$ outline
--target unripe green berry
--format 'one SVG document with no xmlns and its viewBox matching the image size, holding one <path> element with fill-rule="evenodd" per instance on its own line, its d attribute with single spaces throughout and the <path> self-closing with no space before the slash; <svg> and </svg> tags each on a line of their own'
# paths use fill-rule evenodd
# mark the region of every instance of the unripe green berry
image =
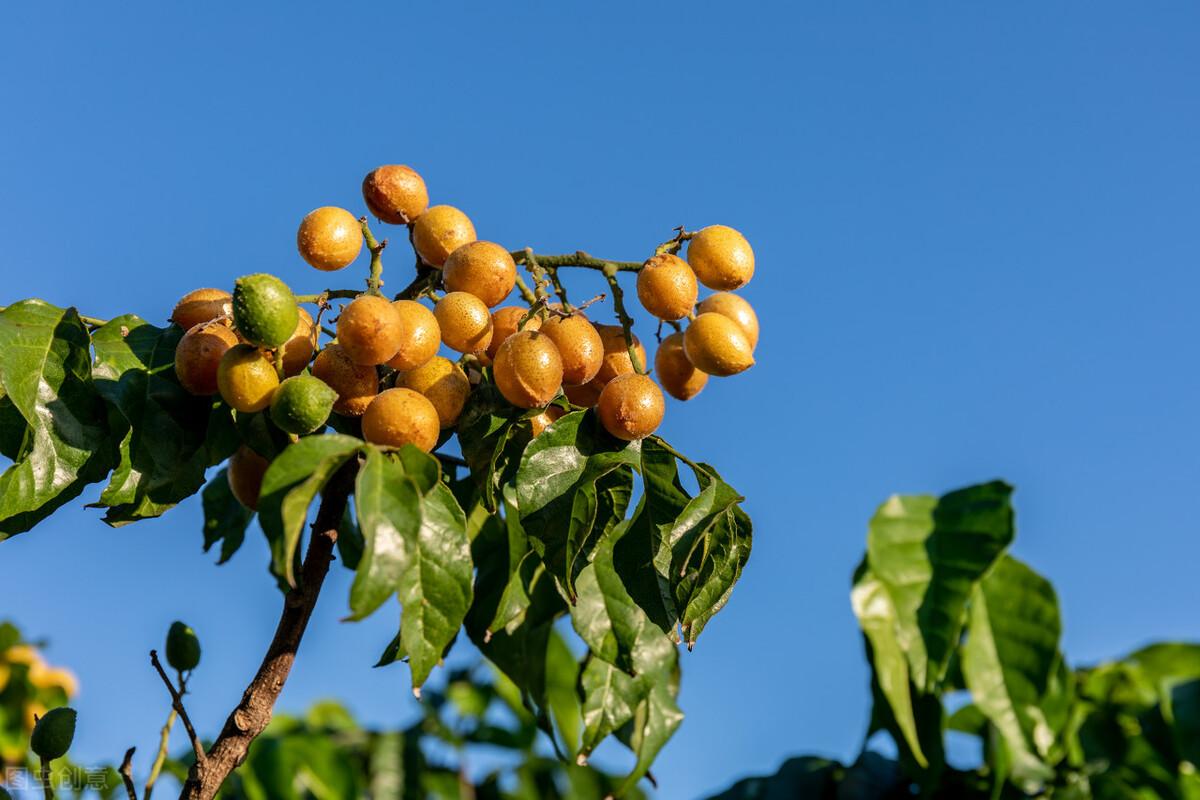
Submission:
<svg viewBox="0 0 1200 800">
<path fill-rule="evenodd" d="M 235 327 L 247 341 L 262 347 L 277 347 L 288 341 L 296 330 L 299 319 L 299 311 L 295 297 L 290 288 L 281 280 L 273 275 L 258 273 L 239 278 L 235 283 L 232 304 Z"/>
<path fill-rule="evenodd" d="M 192 671 L 198 665 L 201 655 L 201 649 L 199 639 L 193 630 L 183 622 L 177 621 L 170 626 L 166 642 L 166 654 L 167 660 L 171 667 L 180 672 Z"/>
<path fill-rule="evenodd" d="M 273 395 L 270 407 L 271 420 L 285 432 L 301 435 L 311 434 L 325 425 L 338 397 L 337 393 L 323 381 L 311 375 L 300 375 L 285 379 Z"/>
<path fill-rule="evenodd" d="M 76 724 L 76 711 L 68 707 L 59 707 L 49 711 L 37 721 L 32 733 L 30 746 L 33 752 L 42 760 L 49 761 L 65 756 L 72 743 Z"/>
</svg>

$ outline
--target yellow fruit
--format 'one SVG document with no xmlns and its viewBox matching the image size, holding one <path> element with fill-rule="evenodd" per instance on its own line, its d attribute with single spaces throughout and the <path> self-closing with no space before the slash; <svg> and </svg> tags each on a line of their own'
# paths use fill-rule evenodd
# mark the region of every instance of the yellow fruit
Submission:
<svg viewBox="0 0 1200 800">
<path fill-rule="evenodd" d="M 596 325 L 597 330 L 600 336 L 604 352 L 602 363 L 595 379 L 602 385 L 606 384 L 618 375 L 635 371 L 624 336 L 623 327 L 612 325 Z M 635 352 L 638 354 L 642 367 L 646 366 L 646 351 L 635 334 L 633 338 Z"/>
<path fill-rule="evenodd" d="M 655 375 L 665 391 L 674 398 L 685 401 L 695 396 L 704 388 L 709 376 L 696 368 L 688 359 L 684 350 L 684 334 L 677 332 L 665 338 L 657 350 L 654 365 Z"/>
<path fill-rule="evenodd" d="M 236 499 L 244 506 L 252 510 L 257 509 L 263 477 L 269 465 L 268 461 L 253 450 L 242 445 L 229 459 L 227 469 L 227 478 L 231 491 Z"/>
<path fill-rule="evenodd" d="M 362 420 L 363 437 L 367 441 L 378 445 L 397 448 L 407 444 L 412 444 L 424 452 L 430 452 L 437 443 L 440 427 L 437 409 L 427 398 L 415 391 L 405 388 L 393 388 L 380 393 L 368 406 Z"/>
<path fill-rule="evenodd" d="M 298 250 L 305 261 L 318 270 L 333 271 L 346 267 L 358 257 L 364 241 L 360 222 L 347 210 L 336 207 L 321 207 L 309 213 L 301 222 L 297 235 Z"/>
<path fill-rule="evenodd" d="M 498 244 L 485 241 L 473 241 L 459 247 L 448 256 L 443 267 L 444 286 L 450 291 L 465 291 L 481 299 L 489 308 L 498 305 L 511 293 L 516 281 L 516 265 L 508 251 Z"/>
<path fill-rule="evenodd" d="M 316 348 L 317 340 L 317 331 L 313 319 L 307 310 L 298 307 L 299 319 L 295 331 L 292 336 L 283 346 L 283 362 L 285 375 L 289 377 L 297 375 L 305 369 L 311 361 Z"/>
<path fill-rule="evenodd" d="M 71 670 L 64 668 L 52 668 L 38 664 L 30 668 L 29 675 L 30 683 L 38 689 L 61 689 L 69 698 L 75 696 L 78 692 L 78 680 Z"/>
<path fill-rule="evenodd" d="M 754 364 L 753 351 L 748 338 L 739 325 L 729 317 L 713 312 L 699 314 L 689 325 L 684 334 L 684 347 L 687 358 L 697 368 L 710 375 L 727 376 L 742 372 Z"/>
<path fill-rule="evenodd" d="M 557 349 L 551 340 L 540 331 L 521 331 L 509 337 L 499 348 L 493 368 L 494 379 L 502 395 L 513 405 L 523 408 L 532 408 L 546 405 L 556 396 L 562 383 L 563 371 L 562 361 Z"/>
<path fill-rule="evenodd" d="M 562 382 L 566 385 L 582 385 L 593 379 L 601 369 L 605 354 L 604 345 L 596 328 L 580 311 L 565 317 L 551 314 L 542 325 L 541 330 L 554 343 L 560 354 L 563 364 L 563 375 Z"/>
<path fill-rule="evenodd" d="M 362 188 L 364 199 L 371 213 L 384 222 L 392 224 L 409 224 L 416 220 L 427 208 L 429 199 L 425 182 L 416 171 L 405 165 L 383 165 L 367 174 L 363 181 Z"/>
<path fill-rule="evenodd" d="M 718 290 L 733 290 L 745 285 L 753 275 L 755 266 L 753 250 L 742 234 L 733 228 L 721 225 L 712 225 L 701 230 L 690 240 L 687 251 L 687 260 L 700 282 L 707 287 Z"/>
<path fill-rule="evenodd" d="M 230 407 L 245 413 L 260 411 L 269 405 L 273 394 L 279 384 L 279 378 L 275 367 L 267 357 L 253 345 L 239 344 L 230 348 L 221 359 L 217 376 L 218 388 L 221 396 Z"/>
<path fill-rule="evenodd" d="M 441 429 L 449 428 L 456 424 L 470 392 L 470 383 L 466 374 L 457 364 L 441 356 L 436 356 L 423 365 L 399 375 L 396 382 L 397 386 L 415 391 L 426 397 L 434 406 L 437 411 Z"/>
<path fill-rule="evenodd" d="M 221 359 L 230 348 L 238 344 L 238 337 L 222 320 L 199 324 L 188 331 L 177 344 L 175 356 L 175 370 L 181 386 L 192 395 L 209 396 L 218 392 L 217 376 Z"/>
<path fill-rule="evenodd" d="M 665 406 L 661 390 L 649 376 L 633 373 L 627 373 L 616 377 L 605 386 L 598 403 L 598 414 L 602 425 L 610 434 L 622 440 L 631 441 L 641 439 L 653 433 L 662 422 Z"/>
<path fill-rule="evenodd" d="M 434 314 L 439 325 L 442 340 L 449 348 L 464 353 L 473 353 L 486 350 L 491 341 L 493 332 L 491 315 L 485 303 L 474 295 L 464 292 L 449 292 L 435 305 Z"/>
<path fill-rule="evenodd" d="M 186 332 L 195 326 L 222 317 L 230 317 L 232 313 L 232 295 L 228 292 L 213 288 L 201 288 L 188 293 L 179 300 L 169 318 Z"/>
<path fill-rule="evenodd" d="M 693 310 L 698 294 L 696 276 L 686 261 L 672 254 L 661 254 L 648 259 L 638 273 L 637 284 L 638 298 L 645 309 L 652 315 L 663 320 L 678 320 L 686 316 Z"/>
<path fill-rule="evenodd" d="M 533 438 L 539 435 L 555 421 L 568 412 L 561 407 L 556 405 L 552 405 L 547 407 L 542 412 L 530 418 L 530 422 Z"/>
<path fill-rule="evenodd" d="M 27 644 L 19 644 L 11 646 L 6 650 L 2 654 L 5 661 L 11 664 L 22 664 L 30 666 L 43 663 L 42 658 L 38 650 L 34 646 Z"/>
<path fill-rule="evenodd" d="M 338 398 L 333 407 L 335 412 L 348 416 L 361 416 L 378 393 L 378 375 L 375 367 L 359 365 L 350 360 L 341 346 L 335 343 L 324 347 L 313 363 L 312 374 L 324 382 L 338 394 Z"/>
<path fill-rule="evenodd" d="M 705 299 L 698 305 L 698 313 L 718 313 L 735 321 L 745 334 L 752 349 L 756 347 L 759 337 L 759 324 L 756 314 L 751 306 L 743 297 L 727 292 L 718 292 Z"/>
<path fill-rule="evenodd" d="M 505 306 L 492 312 L 493 333 L 486 354 L 490 359 L 494 359 L 503 341 L 517 331 L 521 320 L 529 312 L 529 308 L 518 306 Z M 526 323 L 523 330 L 537 330 L 542 327 L 542 319 L 536 315 L 531 317 Z"/>
<path fill-rule="evenodd" d="M 404 332 L 401 323 L 399 313 L 392 302 L 383 297 L 372 295 L 361 295 L 343 309 L 337 323 L 337 340 L 348 357 L 357 364 L 371 366 L 385 363 L 395 356 L 401 344 Z"/>
<path fill-rule="evenodd" d="M 399 350 L 387 363 L 389 367 L 402 371 L 414 369 L 426 363 L 436 355 L 441 343 L 441 333 L 439 324 L 433 312 L 421 303 L 410 300 L 398 300 L 393 303 L 398 315 L 401 333 Z"/>
<path fill-rule="evenodd" d="M 459 209 L 446 205 L 438 205 L 429 208 L 418 218 L 412 229 L 412 241 L 417 253 L 424 262 L 435 267 L 442 267 L 451 253 L 467 243 L 475 241 L 476 235 L 474 227 L 470 219 Z"/>
</svg>

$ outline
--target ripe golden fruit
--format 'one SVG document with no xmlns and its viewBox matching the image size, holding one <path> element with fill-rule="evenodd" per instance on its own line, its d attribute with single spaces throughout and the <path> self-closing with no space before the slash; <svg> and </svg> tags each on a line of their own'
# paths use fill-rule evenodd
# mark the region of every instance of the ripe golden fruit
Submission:
<svg viewBox="0 0 1200 800">
<path fill-rule="evenodd" d="M 441 356 L 436 356 L 424 364 L 414 369 L 403 373 L 397 379 L 397 386 L 415 391 L 427 398 L 436 409 L 442 429 L 454 426 L 457 422 L 470 392 L 470 383 L 466 374 L 457 364 Z"/>
<path fill-rule="evenodd" d="M 735 321 L 745 334 L 752 349 L 756 347 L 759 337 L 759 324 L 756 314 L 751 306 L 743 297 L 727 292 L 718 292 L 705 299 L 698 305 L 698 313 L 718 313 Z"/>
<path fill-rule="evenodd" d="M 620 374 L 630 373 L 635 371 L 624 336 L 623 327 L 614 325 L 596 325 L 597 330 L 600 336 L 604 352 L 601 366 L 595 378 L 602 386 Z M 638 354 L 642 366 L 647 365 L 645 349 L 636 335 L 633 335 L 634 350 Z"/>
<path fill-rule="evenodd" d="M 563 318 L 552 313 L 542 325 L 541 330 L 557 347 L 563 363 L 563 375 L 562 382 L 566 385 L 582 385 L 595 378 L 603 363 L 605 352 L 601 336 L 594 325 L 579 311 Z"/>
<path fill-rule="evenodd" d="M 513 405 L 523 408 L 532 408 L 546 405 L 557 395 L 563 379 L 563 366 L 559 352 L 551 340 L 540 331 L 521 331 L 507 338 L 498 351 L 493 368 L 494 379 L 502 395 Z"/>
<path fill-rule="evenodd" d="M 529 311 L 527 307 L 515 306 L 505 306 L 492 312 L 493 335 L 486 352 L 489 358 L 494 360 L 501 344 L 510 336 L 517 332 L 520 322 Z M 523 330 L 537 330 L 541 328 L 542 322 L 541 318 L 535 315 L 530 318 L 526 323 Z"/>
<path fill-rule="evenodd" d="M 754 364 L 753 352 L 748 338 L 739 325 L 729 317 L 713 312 L 699 314 L 690 324 L 684 334 L 684 347 L 687 358 L 697 368 L 710 375 L 727 376 L 742 372 Z"/>
<path fill-rule="evenodd" d="M 200 288 L 188 293 L 181 298 L 173 309 L 170 319 L 186 332 L 195 326 L 222 317 L 232 316 L 232 296 L 228 292 L 213 288 Z"/>
<path fill-rule="evenodd" d="M 219 364 L 226 351 L 238 343 L 237 335 L 220 320 L 199 324 L 188 331 L 177 344 L 175 355 L 175 371 L 180 383 L 192 395 L 207 396 L 215 394 L 218 390 L 217 378 Z"/>
<path fill-rule="evenodd" d="M 263 477 L 270 463 L 255 451 L 243 445 L 228 460 L 227 477 L 230 489 L 236 499 L 244 506 L 252 510 L 257 509 Z"/>
<path fill-rule="evenodd" d="M 696 275 L 686 261 L 673 254 L 660 254 L 648 259 L 638 273 L 637 284 L 638 298 L 645 309 L 652 315 L 663 320 L 678 320 L 688 315 L 694 307 L 698 294 Z"/>
<path fill-rule="evenodd" d="M 567 413 L 567 411 L 561 407 L 556 405 L 549 405 L 542 412 L 534 416 L 529 419 L 532 431 L 532 436 L 536 437 L 540 434 L 555 421 Z"/>
<path fill-rule="evenodd" d="M 420 258 L 431 266 L 442 267 L 451 253 L 466 244 L 476 240 L 476 232 L 470 219 L 460 209 L 447 205 L 438 205 L 429 208 L 418 218 L 412 229 L 412 242 Z"/>
<path fill-rule="evenodd" d="M 385 363 L 395 356 L 401 345 L 404 333 L 399 313 L 392 302 L 383 297 L 372 295 L 360 295 L 343 309 L 337 323 L 337 340 L 348 357 L 357 364 L 371 366 Z"/>
<path fill-rule="evenodd" d="M 598 401 L 603 389 L 606 384 L 597 377 L 587 383 L 579 386 L 564 386 L 563 391 L 569 401 L 572 405 L 588 408 L 594 407 Z"/>
<path fill-rule="evenodd" d="M 383 165 L 370 172 L 363 180 L 362 189 L 364 199 L 371 213 L 384 222 L 392 224 L 407 224 L 416 220 L 427 208 L 429 199 L 425 182 L 416 171 L 405 165 Z"/>
<path fill-rule="evenodd" d="M 598 414 L 602 425 L 612 435 L 622 440 L 631 441 L 641 439 L 653 433 L 661 423 L 665 408 L 662 392 L 652 379 L 645 375 L 634 373 L 627 373 L 618 376 L 608 383 L 601 394 L 598 405 Z"/>
<path fill-rule="evenodd" d="M 378 445 L 397 448 L 407 444 L 412 444 L 424 452 L 430 452 L 437 443 L 440 427 L 437 410 L 429 400 L 418 392 L 405 388 L 393 388 L 380 393 L 368 406 L 362 420 L 363 437 L 367 441 Z"/>
<path fill-rule="evenodd" d="M 702 229 L 690 240 L 687 251 L 687 260 L 700 282 L 707 287 L 718 290 L 733 290 L 745 285 L 753 276 L 755 264 L 753 250 L 742 234 L 733 228 L 721 225 L 714 225 Z"/>
<path fill-rule="evenodd" d="M 333 407 L 335 412 L 348 416 L 361 416 L 378 393 L 378 375 L 375 367 L 359 365 L 350 360 L 340 345 L 335 343 L 324 347 L 313 363 L 312 374 L 325 383 L 337 393 L 338 398 Z"/>
<path fill-rule="evenodd" d="M 227 404 L 236 410 L 245 413 L 260 411 L 269 405 L 272 397 L 279 384 L 279 378 L 275 367 L 267 357 L 254 346 L 247 344 L 238 344 L 228 350 L 221 359 L 218 369 L 217 379 L 219 392 Z"/>
<path fill-rule="evenodd" d="M 474 295 L 464 292 L 449 292 L 435 305 L 434 314 L 439 325 L 442 341 L 451 349 L 464 353 L 472 353 L 486 350 L 491 341 L 493 332 L 491 315 L 485 303 Z"/>
<path fill-rule="evenodd" d="M 441 333 L 439 324 L 433 312 L 421 303 L 410 300 L 398 300 L 393 302 L 400 323 L 401 337 L 399 349 L 387 363 L 391 368 L 403 371 L 414 369 L 426 363 L 436 355 L 441 343 Z"/>
<path fill-rule="evenodd" d="M 655 373 L 664 390 L 674 398 L 685 401 L 695 396 L 704 388 L 709 376 L 696 368 L 688 359 L 684 350 L 684 334 L 677 332 L 665 338 L 657 349 L 654 366 Z"/>
<path fill-rule="evenodd" d="M 516 281 L 516 265 L 508 251 L 498 244 L 485 241 L 474 241 L 463 245 L 452 252 L 446 260 L 442 270 L 446 288 L 450 291 L 466 291 L 480 298 L 489 308 L 498 305 L 511 293 Z"/>
<path fill-rule="evenodd" d="M 285 375 L 289 377 L 297 375 L 305 369 L 311 361 L 316 348 L 317 340 L 317 333 L 314 321 L 309 312 L 302 307 L 298 308 L 299 319 L 295 331 L 283 346 L 283 362 Z"/>
<path fill-rule="evenodd" d="M 348 266 L 358 257 L 364 241 L 361 224 L 350 212 L 341 208 L 328 206 L 316 209 L 303 218 L 297 233 L 297 246 L 303 259 L 316 269 L 324 271 L 336 271 Z"/>
</svg>

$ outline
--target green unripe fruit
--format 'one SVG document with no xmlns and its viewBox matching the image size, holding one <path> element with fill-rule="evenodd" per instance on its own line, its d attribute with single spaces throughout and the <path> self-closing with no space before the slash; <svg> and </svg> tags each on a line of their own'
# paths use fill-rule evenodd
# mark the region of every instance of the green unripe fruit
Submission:
<svg viewBox="0 0 1200 800">
<path fill-rule="evenodd" d="M 200 641 L 192 628 L 181 621 L 176 621 L 170 627 L 166 642 L 166 655 L 169 665 L 177 671 L 182 672 L 193 670 L 199 663 L 201 655 Z"/>
<path fill-rule="evenodd" d="M 323 381 L 310 375 L 300 375 L 285 379 L 273 395 L 270 407 L 271 420 L 281 429 L 289 433 L 300 435 L 310 434 L 321 428 L 326 422 L 338 397 L 337 393 Z"/>
<path fill-rule="evenodd" d="M 277 277 L 263 273 L 240 277 L 235 283 L 232 303 L 235 326 L 239 332 L 247 341 L 262 347 L 276 348 L 290 339 L 297 327 L 299 315 L 296 299 L 290 288 Z"/>
<path fill-rule="evenodd" d="M 30 747 L 39 758 L 46 761 L 54 760 L 65 755 L 73 741 L 76 723 L 76 711 L 68 707 L 59 707 L 49 711 L 37 721 L 32 733 Z"/>
</svg>

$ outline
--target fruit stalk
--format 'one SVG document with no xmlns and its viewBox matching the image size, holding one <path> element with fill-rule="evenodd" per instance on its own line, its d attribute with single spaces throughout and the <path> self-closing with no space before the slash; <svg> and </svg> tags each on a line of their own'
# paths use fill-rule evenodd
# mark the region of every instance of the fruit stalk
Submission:
<svg viewBox="0 0 1200 800">
<path fill-rule="evenodd" d="M 625 309 L 623 291 L 617 279 L 617 273 L 621 268 L 611 261 L 603 271 L 612 292 L 614 307 L 621 324 L 631 363 L 636 373 L 646 375 L 646 368 L 634 345 L 634 339 L 632 331 L 633 321 Z"/>
<path fill-rule="evenodd" d="M 388 241 L 380 242 L 376 240 L 365 216 L 359 220 L 366 245 L 371 253 L 370 268 L 370 275 L 367 281 L 367 294 L 382 295 L 381 288 L 383 284 L 381 275 L 383 267 L 381 255 Z"/>
<path fill-rule="evenodd" d="M 611 265 L 617 271 L 637 272 L 643 267 L 643 262 L 613 261 L 596 258 L 582 251 L 578 251 L 572 254 L 552 255 L 533 254 L 527 249 L 510 253 L 517 263 L 526 263 L 526 255 L 531 255 L 542 266 L 547 268 L 570 267 L 581 267 L 604 271 Z"/>
<path fill-rule="evenodd" d="M 203 760 L 192 767 L 179 800 L 212 800 L 231 772 L 244 761 L 251 743 L 265 728 L 289 674 L 333 557 L 338 530 L 357 471 L 357 464 L 351 462 L 335 473 L 324 491 L 301 572 L 302 579 L 298 587 L 287 592 L 275 634 L 256 674 Z"/>
</svg>

